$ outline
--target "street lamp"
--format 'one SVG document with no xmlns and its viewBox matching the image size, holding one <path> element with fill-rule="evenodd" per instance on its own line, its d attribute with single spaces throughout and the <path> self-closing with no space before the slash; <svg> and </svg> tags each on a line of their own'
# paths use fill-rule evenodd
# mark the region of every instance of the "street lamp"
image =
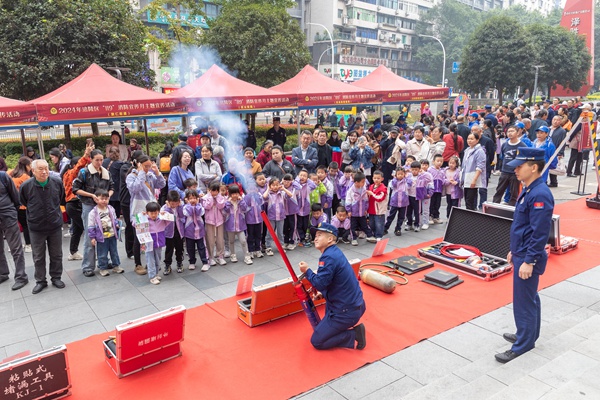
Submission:
<svg viewBox="0 0 600 400">
<path fill-rule="evenodd" d="M 535 73 L 534 89 L 533 96 L 533 103 L 535 104 L 536 101 L 537 91 L 538 77 L 539 69 L 545 67 L 542 65 L 536 65 L 532 66 L 536 69 Z"/>
<path fill-rule="evenodd" d="M 334 79 L 334 69 L 335 71 L 334 65 L 335 61 L 334 60 L 334 51 L 333 38 L 330 32 L 327 27 L 321 24 L 308 22 L 307 25 L 314 25 L 319 26 L 325 29 L 325 30 L 328 34 L 329 35 L 332 53 L 331 59 L 332 67 L 331 74 L 331 78 Z"/>
<path fill-rule="evenodd" d="M 446 87 L 445 75 L 446 63 L 446 54 L 444 46 L 440 39 L 434 36 L 428 35 L 418 34 L 419 37 L 426 37 L 434 39 L 438 41 L 442 48 L 443 54 L 443 62 L 442 81 L 442 87 Z"/>
<path fill-rule="evenodd" d="M 318 70 L 320 69 L 320 65 L 321 59 L 324 54 L 331 49 L 332 50 L 331 48 L 327 48 L 327 49 L 323 51 L 318 60 L 318 64 L 317 69 Z"/>
</svg>

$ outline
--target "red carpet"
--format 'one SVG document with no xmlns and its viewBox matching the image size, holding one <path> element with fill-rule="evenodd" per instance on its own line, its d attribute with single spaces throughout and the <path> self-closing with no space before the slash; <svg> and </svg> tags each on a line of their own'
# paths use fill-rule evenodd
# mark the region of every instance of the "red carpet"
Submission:
<svg viewBox="0 0 600 400">
<path fill-rule="evenodd" d="M 106 335 L 98 335 L 67 345 L 73 388 L 73 399 L 119 399 L 124 398 L 149 399 L 282 399 L 301 393 L 423 340 L 511 302 L 512 282 L 510 275 L 489 283 L 461 273 L 464 283 L 448 291 L 418 281 L 424 272 L 410 276 L 409 285 L 398 287 L 391 296 L 368 286 L 362 285 L 367 304 L 367 311 L 363 319 L 367 329 L 368 346 L 362 351 L 339 349 L 328 351 L 315 351 L 309 343 L 311 327 L 302 313 L 254 328 L 249 328 L 236 318 L 236 297 L 187 310 L 186 331 L 182 357 L 119 380 L 104 361 L 101 341 Z M 561 234 L 581 238 L 578 250 L 559 256 L 551 255 L 548 267 L 541 281 L 541 287 L 547 287 L 598 265 L 599 243 L 595 242 L 598 230 L 596 221 L 600 219 L 600 211 L 587 209 L 583 199 L 557 206 L 555 212 L 561 215 Z M 380 257 L 371 261 L 381 261 L 407 254 L 415 255 L 421 244 Z"/>
</svg>

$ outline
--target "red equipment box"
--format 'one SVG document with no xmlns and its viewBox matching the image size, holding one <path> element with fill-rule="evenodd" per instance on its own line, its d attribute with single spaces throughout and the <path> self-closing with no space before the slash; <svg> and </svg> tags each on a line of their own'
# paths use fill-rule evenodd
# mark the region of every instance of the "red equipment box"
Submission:
<svg viewBox="0 0 600 400">
<path fill-rule="evenodd" d="M 103 341 L 106 362 L 120 379 L 124 377 L 182 355 L 181 344 L 184 338 L 185 317 L 186 311 L 185 307 L 181 305 L 116 326 L 116 336 Z"/>
</svg>

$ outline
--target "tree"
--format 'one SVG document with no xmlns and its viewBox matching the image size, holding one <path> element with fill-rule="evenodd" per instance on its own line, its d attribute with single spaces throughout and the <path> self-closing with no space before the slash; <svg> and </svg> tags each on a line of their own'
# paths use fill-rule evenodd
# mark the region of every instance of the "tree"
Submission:
<svg viewBox="0 0 600 400">
<path fill-rule="evenodd" d="M 502 102 L 504 90 L 513 90 L 520 86 L 525 86 L 531 74 L 523 71 L 530 71 L 534 59 L 532 54 L 534 50 L 526 35 L 524 28 L 514 18 L 499 16 L 488 19 L 479 26 L 471 36 L 463 51 L 460 71 L 458 75 L 458 82 L 461 87 L 472 92 L 482 92 L 489 88 L 496 88 L 499 93 L 499 101 Z"/>
<path fill-rule="evenodd" d="M 453 0 L 439 3 L 428 11 L 417 23 L 416 33 L 435 36 L 441 40 L 445 47 L 447 61 L 445 75 L 448 80 L 448 86 L 456 86 L 456 74 L 451 74 L 452 62 L 460 60 L 462 50 L 466 44 L 470 35 L 474 30 L 479 21 L 479 14 L 466 5 Z M 442 79 L 442 71 L 438 66 L 443 66 L 443 55 L 441 47 L 438 42 L 430 38 L 415 38 L 413 43 L 414 49 L 412 57 L 414 61 L 422 65 L 428 65 L 432 72 L 424 80 L 431 84 L 440 84 Z"/>
<path fill-rule="evenodd" d="M 285 8 L 291 4 L 287 1 L 279 0 L 229 0 L 222 2 L 222 11 L 218 18 L 209 22 L 210 29 L 203 35 L 203 42 L 217 51 L 223 64 L 232 71 L 236 71 L 240 79 L 265 87 L 276 85 L 292 77 L 311 60 L 309 51 L 305 43 L 305 37 L 299 26 L 287 12 Z"/>
<path fill-rule="evenodd" d="M 543 65 L 544 67 L 539 69 L 538 82 L 538 87 L 546 85 L 548 89 L 548 96 L 552 89 L 559 85 L 574 91 L 578 91 L 586 81 L 591 65 L 591 56 L 588 51 L 583 37 L 569 31 L 565 28 L 560 26 L 551 27 L 539 24 L 534 24 L 526 27 L 526 33 L 535 49 L 533 56 L 533 65 Z"/>
<path fill-rule="evenodd" d="M 125 81 L 139 86 L 152 87 L 154 83 L 154 73 L 149 68 L 144 42 L 146 30 L 143 24 L 134 14 L 129 2 L 117 0 L 0 0 L 0 74 L 3 78 L 0 82 L 0 95 L 29 101 L 52 91 L 76 77 L 94 62 L 104 67 L 115 66 L 131 69 L 122 76 Z"/>
</svg>

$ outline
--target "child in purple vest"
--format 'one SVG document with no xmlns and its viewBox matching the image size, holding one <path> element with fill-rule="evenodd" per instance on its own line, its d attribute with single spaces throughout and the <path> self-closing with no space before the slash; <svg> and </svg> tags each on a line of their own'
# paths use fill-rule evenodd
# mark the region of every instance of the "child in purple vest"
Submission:
<svg viewBox="0 0 600 400">
<path fill-rule="evenodd" d="M 372 232 L 367 222 L 368 202 L 369 204 L 366 184 L 366 178 L 363 172 L 359 171 L 354 174 L 353 182 L 355 183 L 347 190 L 346 196 L 345 207 L 349 214 L 351 219 L 352 243 L 353 247 L 358 245 L 357 237 L 358 238 L 356 230 L 359 229 L 366 234 L 366 237 L 372 237 Z"/>
<path fill-rule="evenodd" d="M 120 266 L 120 259 L 118 254 L 117 241 L 119 233 L 119 226 L 117 217 L 114 208 L 109 205 L 110 197 L 108 191 L 101 189 L 97 189 L 95 195 L 98 199 L 97 204 L 90 212 L 88 218 L 88 234 L 90 238 L 92 246 L 96 247 L 98 258 L 98 266 L 100 275 L 105 277 L 109 275 L 108 255 L 110 255 L 113 273 L 123 273 L 124 271 Z"/>
<path fill-rule="evenodd" d="M 429 229 L 429 212 L 430 200 L 433 193 L 433 176 L 428 172 L 429 166 L 429 161 L 424 158 L 421 162 L 422 173 L 420 173 L 416 179 L 416 200 L 419 202 L 420 218 L 421 223 L 420 228 L 424 230 Z"/>
<path fill-rule="evenodd" d="M 447 217 L 449 219 L 452 207 L 460 207 L 460 201 L 463 197 L 463 192 L 460 180 L 461 179 L 460 160 L 457 156 L 452 156 L 448 163 L 448 167 L 444 169 L 445 177 L 444 188 L 444 192 L 447 202 Z"/>
<path fill-rule="evenodd" d="M 345 206 L 346 195 L 349 188 L 354 184 L 353 177 L 354 169 L 350 166 L 346 166 L 342 175 L 338 180 L 336 184 L 336 190 L 340 199 L 340 205 Z"/>
<path fill-rule="evenodd" d="M 346 210 L 343 206 L 339 206 L 336 211 L 336 214 L 332 218 L 331 224 L 338 229 L 338 237 L 342 242 L 347 244 L 350 243 L 351 233 L 351 228 L 350 219 L 348 218 L 348 214 Z"/>
<path fill-rule="evenodd" d="M 225 252 L 224 241 L 224 221 L 223 210 L 225 206 L 226 198 L 220 194 L 220 182 L 213 181 L 209 186 L 208 193 L 202 197 L 202 203 L 205 213 L 206 241 L 208 249 L 210 267 L 217 264 L 222 265 L 226 264 L 224 257 Z M 216 254 L 215 252 L 216 245 Z"/>
<path fill-rule="evenodd" d="M 310 198 L 310 193 L 316 188 L 316 184 L 312 180 L 308 179 L 308 172 L 304 169 L 298 173 L 296 180 L 300 187 L 297 192 L 298 206 L 298 211 L 296 220 L 297 232 L 299 240 L 299 246 L 304 247 L 309 247 L 313 246 L 306 239 L 309 226 L 309 221 L 311 209 Z"/>
<path fill-rule="evenodd" d="M 339 170 L 339 164 L 334 161 L 329 164 L 326 180 L 331 184 L 333 188 L 332 211 L 332 212 L 336 210 L 340 204 L 341 199 L 337 184 L 339 179 L 344 176 L 343 172 Z"/>
<path fill-rule="evenodd" d="M 413 161 L 410 165 L 410 170 L 407 174 L 411 179 L 410 185 L 407 180 L 407 191 L 409 203 L 406 210 L 407 224 L 405 230 L 413 230 L 417 233 L 420 229 L 419 221 L 420 211 L 419 202 L 416 197 L 417 193 L 416 184 L 418 178 L 423 172 L 421 168 L 421 163 L 417 161 Z"/>
<path fill-rule="evenodd" d="M 311 206 L 310 230 L 311 239 L 314 240 L 316 233 L 316 228 L 322 223 L 328 223 L 328 218 L 323 209 L 320 203 L 316 203 Z"/>
<path fill-rule="evenodd" d="M 394 233 L 397 237 L 402 235 L 402 225 L 406 216 L 407 208 L 409 204 L 408 187 L 413 185 L 412 179 L 409 175 L 407 178 L 405 168 L 401 166 L 395 170 L 395 175 L 390 184 L 392 195 L 389 202 L 390 208 L 389 214 L 385 226 L 384 232 L 388 231 L 397 213 L 398 216 Z"/>
<path fill-rule="evenodd" d="M 192 270 L 196 268 L 196 249 L 203 264 L 202 271 L 207 272 L 210 268 L 204 239 L 206 234 L 204 223 L 202 217 L 204 214 L 204 208 L 200 202 L 200 198 L 198 192 L 194 190 L 188 189 L 185 193 L 185 198 L 187 203 L 183 208 L 184 220 L 184 235 L 190 264 L 188 269 Z"/>
<path fill-rule="evenodd" d="M 265 200 L 267 207 L 267 217 L 280 242 L 283 240 L 283 226 L 286 215 L 285 208 L 285 204 L 286 196 L 290 197 L 294 196 L 291 192 L 281 185 L 279 179 L 273 176 L 269 182 L 269 190 L 264 193 L 263 198 Z M 274 255 L 272 248 L 271 240 L 270 236 L 267 236 L 266 243 L 266 253 L 269 257 Z"/>
<path fill-rule="evenodd" d="M 283 187 L 292 193 L 292 197 L 285 197 L 285 207 L 286 217 L 284 221 L 284 229 L 283 227 L 284 238 L 283 249 L 294 250 L 296 246 L 296 218 L 299 211 L 299 203 L 298 199 L 300 184 L 296 182 L 291 174 L 285 174 L 283 178 Z"/>
<path fill-rule="evenodd" d="M 175 222 L 168 227 L 165 231 L 166 242 L 164 275 L 169 275 L 171 272 L 171 267 L 174 251 L 176 256 L 177 268 L 177 272 L 182 274 L 183 270 L 184 224 L 183 205 L 178 191 L 174 190 L 168 192 L 166 202 L 160 210 L 171 214 L 174 216 Z"/>
<path fill-rule="evenodd" d="M 431 175 L 433 179 L 433 192 L 430 201 L 429 213 L 433 223 L 441 225 L 442 221 L 440 218 L 440 211 L 443 188 L 444 190 L 445 172 L 441 167 L 443 163 L 443 158 L 441 154 L 436 154 L 433 159 L 433 166 L 428 171 Z"/>
<path fill-rule="evenodd" d="M 152 251 L 147 249 L 145 254 L 146 256 L 148 275 L 152 284 L 157 285 L 161 283 L 161 278 L 158 274 L 162 257 L 162 248 L 165 247 L 165 230 L 174 223 L 163 219 L 159 219 L 159 215 L 166 215 L 164 211 L 161 212 L 159 203 L 155 202 L 150 202 L 146 204 L 146 213 L 148 218 L 149 228 L 149 232 L 153 241 Z"/>
<path fill-rule="evenodd" d="M 247 228 L 245 216 L 248 210 L 248 206 L 245 202 L 241 200 L 240 189 L 238 185 L 233 184 L 228 187 L 229 198 L 226 202 L 224 210 L 226 215 L 225 230 L 228 236 L 231 262 L 237 262 L 237 256 L 235 252 L 235 239 L 238 238 L 244 255 L 244 262 L 249 265 L 253 263 L 250 253 L 249 254 L 245 233 Z"/>
<path fill-rule="evenodd" d="M 264 202 L 260 189 L 262 188 L 258 184 L 258 180 L 266 181 L 264 174 L 258 173 L 254 176 L 254 180 L 249 180 L 247 187 L 247 192 L 243 199 L 247 206 L 247 211 L 245 215 L 247 230 L 247 236 L 248 249 L 252 259 L 255 257 L 260 258 L 264 256 L 261 250 L 261 244 L 263 221 L 261 214 Z M 266 184 L 262 183 L 265 187 L 266 190 Z"/>
</svg>

